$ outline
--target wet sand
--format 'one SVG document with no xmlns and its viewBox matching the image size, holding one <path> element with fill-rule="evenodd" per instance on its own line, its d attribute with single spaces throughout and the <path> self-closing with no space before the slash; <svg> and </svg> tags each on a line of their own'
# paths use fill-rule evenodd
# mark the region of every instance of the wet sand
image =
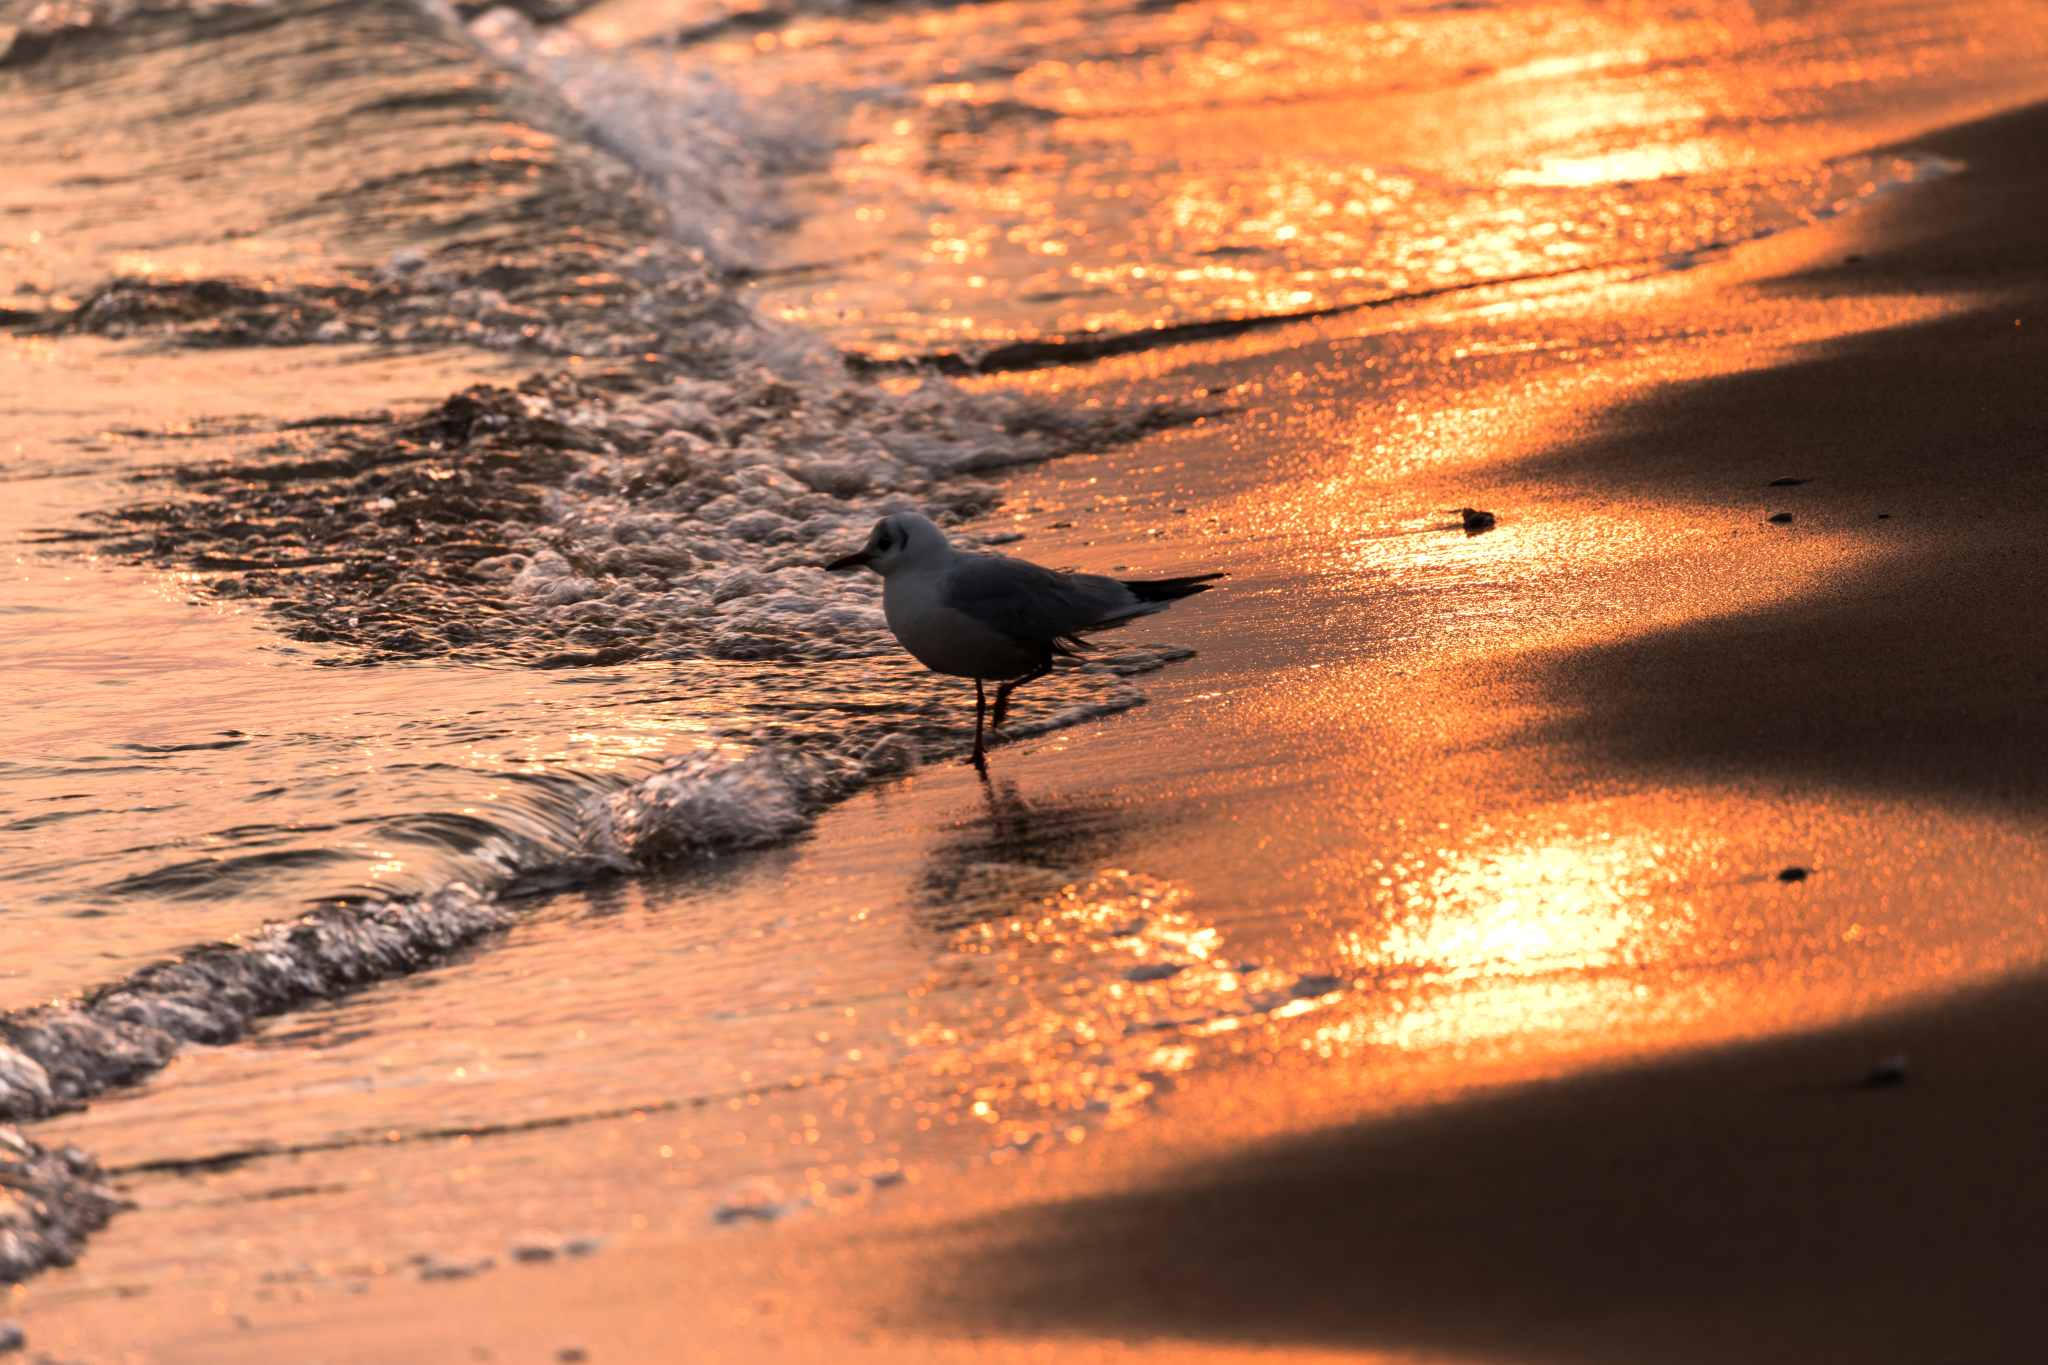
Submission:
<svg viewBox="0 0 2048 1365">
<path fill-rule="evenodd" d="M 1042 1206 L 967 1224 L 925 1261 L 936 1301 L 963 1326 L 1390 1349 L 1484 1359 L 1599 1361 L 2022 1360 L 2039 1350 L 2042 1194 L 2032 1144 L 2048 984 L 2028 976 L 1859 1023 L 1540 1085 L 1256 1147 L 1176 1174 L 1171 1187 Z M 1744 788 L 1883 793 L 2015 816 L 2039 831 L 2048 653 L 2032 626 L 2044 597 L 2045 289 L 2038 270 L 2048 207 L 2048 110 L 2036 108 L 1929 140 L 1971 168 L 1954 181 L 1773 249 L 1811 253 L 1797 270 L 1682 304 L 1674 321 L 1749 307 L 1821 314 L 1853 300 L 1945 293 L 1969 300 L 1959 314 L 1811 345 L 1794 361 L 1674 386 L 1598 420 L 1585 436 L 1514 471 L 1588 496 L 1712 505 L 1772 475 L 1805 474 L 1812 483 L 1771 492 L 1801 533 L 1852 543 L 1886 537 L 1876 558 L 1788 601 L 1476 665 L 1445 687 L 1448 705 L 1476 697 L 1526 718 L 1490 760 L 1576 767 L 1603 786 L 1676 779 Z M 2028 877 L 2010 933 L 2036 936 L 2047 897 Z M 1910 1079 L 1895 1088 L 1860 1083 L 1872 1061 L 1908 1053 Z M 1937 912 L 1962 897 L 1935 890 L 1923 908 Z"/>
<path fill-rule="evenodd" d="M 1205 657 L 1151 686 L 1157 705 L 1088 732 L 998 752 L 997 775 L 1027 792 L 1111 791 L 1122 808 L 1107 856 L 1184 875 L 1238 940 L 1276 950 L 1330 930 L 1322 907 L 1369 893 L 1368 837 L 1430 817 L 1463 833 L 1533 822 L 1573 840 L 1718 838 L 1680 900 L 1702 927 L 1683 950 L 1552 975 L 1531 995 L 1379 990 L 1422 1024 L 1411 1037 L 1362 1007 L 1360 1041 L 1331 1028 L 1187 1077 L 1141 1128 L 997 1172 L 934 1171 L 900 1201 L 845 1219 L 625 1238 L 601 1255 L 447 1282 L 402 1280 L 255 1309 L 199 1276 L 130 1298 L 48 1277 L 11 1310 L 62 1359 L 548 1359 L 573 1346 L 595 1359 L 990 1359 L 2021 1360 L 2040 1339 L 2033 1130 L 2048 996 L 2027 970 L 2043 960 L 2042 641 L 2043 238 L 2048 112 L 2037 108 L 1921 141 L 1969 170 L 1844 220 L 1745 249 L 1690 274 L 1566 295 L 1497 294 L 1364 327 L 1307 329 L 1165 361 L 1226 386 L 1297 383 L 1291 403 L 1013 480 L 1011 506 L 1040 506 L 1026 550 L 1043 561 L 1231 567 L 1237 587 L 1180 631 Z M 1359 489 L 1399 484 L 1417 530 L 1464 502 L 1502 514 L 1450 578 L 1358 531 Z M 972 808 L 968 775 L 934 771 L 895 810 L 905 826 Z M 1404 646 L 1404 596 L 1466 593 L 1459 630 Z M 1404 386 L 1399 367 L 1423 348 L 1474 359 Z M 1211 530 L 1150 536 L 1192 490 Z M 1904 1085 L 1863 1087 L 1873 1061 L 1906 1052 Z M 1077 515 L 1114 475 L 1130 500 Z M 1039 862 L 1081 842 L 1041 826 Z M 1131 382 L 1155 357 L 1083 382 Z M 1816 875 L 1780 885 L 1770 873 L 1795 862 Z"/>
<path fill-rule="evenodd" d="M 2037 1179 L 2027 1096 L 2043 1062 L 2048 993 L 2032 981 L 1837 1030 L 1521 1089 L 1490 1099 L 1271 1144 L 1182 1173 L 1177 1188 L 1080 1200 L 971 1223 L 919 1252 L 943 1319 L 973 1327 L 1425 1351 L 1457 1358 L 1560 1361 L 2027 1360 L 2039 1346 L 2043 1314 L 2033 1291 L 2044 1265 L 2035 1229 L 2048 1208 Z M 1857 1083 L 1869 1060 L 1909 1051 L 1909 1080 L 1891 1088 Z"/>
</svg>

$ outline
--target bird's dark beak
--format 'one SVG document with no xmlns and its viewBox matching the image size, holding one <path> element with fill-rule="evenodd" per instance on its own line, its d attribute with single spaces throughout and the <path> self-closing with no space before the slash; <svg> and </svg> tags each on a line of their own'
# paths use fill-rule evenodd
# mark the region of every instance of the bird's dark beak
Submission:
<svg viewBox="0 0 2048 1365">
<path fill-rule="evenodd" d="M 864 550 L 841 557 L 823 566 L 826 571 L 836 572 L 869 566 L 869 556 Z"/>
</svg>

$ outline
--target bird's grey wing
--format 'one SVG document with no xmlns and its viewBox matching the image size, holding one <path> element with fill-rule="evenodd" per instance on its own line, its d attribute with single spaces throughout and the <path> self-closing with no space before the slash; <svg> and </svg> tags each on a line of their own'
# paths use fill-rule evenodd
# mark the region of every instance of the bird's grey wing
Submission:
<svg viewBox="0 0 2048 1365">
<path fill-rule="evenodd" d="M 1122 615 L 1139 605 L 1134 595 L 1115 580 L 1095 575 L 1062 574 L 1025 561 L 990 555 L 970 555 L 954 562 L 942 590 L 944 603 L 1024 646 L 1042 645 Z"/>
</svg>

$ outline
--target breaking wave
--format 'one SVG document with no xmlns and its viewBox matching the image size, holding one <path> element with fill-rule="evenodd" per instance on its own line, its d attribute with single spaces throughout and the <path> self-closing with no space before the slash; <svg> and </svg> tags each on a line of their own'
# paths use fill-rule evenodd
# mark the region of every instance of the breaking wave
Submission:
<svg viewBox="0 0 2048 1365">
<path fill-rule="evenodd" d="M 240 1037 L 253 1020 L 444 961 L 454 952 L 511 923 L 509 912 L 459 883 L 415 902 L 323 907 L 298 919 L 266 926 L 243 943 L 205 948 L 75 999 L 0 1016 L 0 1120 L 21 1122 L 76 1108 L 112 1087 L 136 1082 L 164 1065 L 186 1043 L 226 1044 Z M 73 1145 L 49 1151 L 0 1122 L 0 1280 L 21 1281 L 47 1266 L 69 1264 L 79 1244 L 120 1206 L 95 1162 Z"/>
<path fill-rule="evenodd" d="M 443 962 L 511 924 L 506 898 L 670 860 L 713 856 L 785 840 L 861 785 L 966 751 L 971 731 L 970 685 L 916 671 L 889 636 L 873 579 L 821 571 L 883 516 L 911 508 L 933 516 L 963 550 L 1018 538 L 974 525 L 1002 496 L 987 476 L 1191 419 L 1196 411 L 1155 403 L 1072 411 L 931 376 L 917 383 L 874 383 L 814 336 L 755 314 L 737 292 L 755 234 L 779 221 L 774 179 L 809 151 L 790 127 L 761 131 L 713 81 L 596 79 L 578 52 L 501 13 L 473 30 L 508 69 L 499 122 L 475 118 L 476 60 L 443 55 L 453 16 L 382 0 L 308 4 L 42 6 L 5 57 L 23 88 L 182 43 L 194 54 L 134 118 L 232 107 L 178 86 L 263 64 L 304 108 L 356 119 L 364 170 L 327 167 L 299 182 L 223 152 L 222 177 L 279 186 L 272 222 L 339 224 L 318 270 L 117 275 L 69 302 L 54 286 L 8 316 L 11 324 L 184 346 L 465 345 L 573 360 L 574 369 L 458 393 L 420 413 L 360 413 L 305 423 L 246 423 L 250 446 L 231 460 L 150 470 L 146 491 L 95 518 L 98 553 L 187 576 L 198 592 L 251 605 L 331 666 L 449 660 L 550 669 L 647 661 L 695 670 L 741 719 L 629 786 L 597 788 L 559 841 L 526 839 L 500 881 L 408 898 L 332 903 L 60 1001 L 0 1016 L 0 1121 L 44 1118 L 151 1075 L 187 1043 L 228 1044 L 260 1018 Z M 0 1212 L 0 1278 L 63 1262 L 116 1205 L 90 1158 L 72 1148 L 50 1153 L 0 1126 L 8 1203 Z M 1019 698 L 1012 741 L 1142 704 L 1132 678 L 1190 653 L 1150 644 L 1063 667 Z M 360 49 L 330 60 L 319 27 L 359 23 L 414 43 L 394 94 Z M 417 142 L 416 163 L 378 179 L 374 170 Z M 238 115 L 262 117 L 252 86 Z"/>
</svg>

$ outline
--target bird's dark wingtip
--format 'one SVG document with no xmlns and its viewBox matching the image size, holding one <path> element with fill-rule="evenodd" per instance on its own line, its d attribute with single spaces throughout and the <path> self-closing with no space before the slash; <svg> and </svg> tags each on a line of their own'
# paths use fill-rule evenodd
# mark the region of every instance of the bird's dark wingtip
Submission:
<svg viewBox="0 0 2048 1365">
<path fill-rule="evenodd" d="M 1219 571 L 1178 578 L 1155 580 L 1119 580 L 1142 601 L 1172 601 L 1209 590 L 1212 581 L 1228 577 L 1228 572 Z"/>
</svg>

